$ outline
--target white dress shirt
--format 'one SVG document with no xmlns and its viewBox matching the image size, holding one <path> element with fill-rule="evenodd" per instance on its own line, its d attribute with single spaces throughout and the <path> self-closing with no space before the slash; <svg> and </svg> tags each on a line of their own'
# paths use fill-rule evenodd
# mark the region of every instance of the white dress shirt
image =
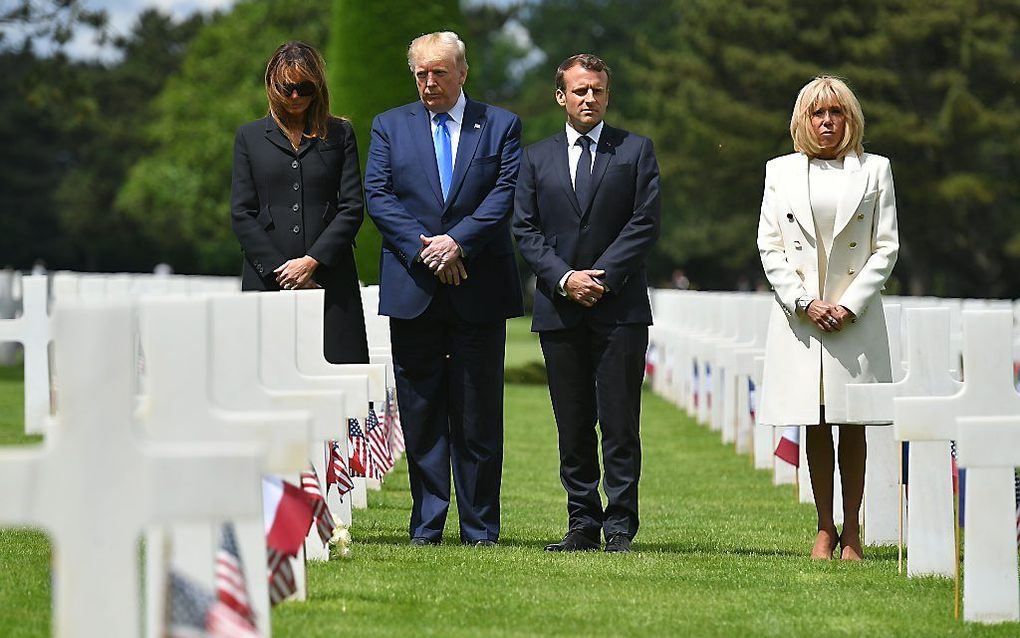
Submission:
<svg viewBox="0 0 1020 638">
<path fill-rule="evenodd" d="M 568 168 L 572 186 L 574 186 L 577 168 L 583 149 L 581 145 L 575 143 L 583 134 L 574 129 L 569 122 L 565 125 L 568 157 Z M 604 120 L 590 130 L 586 135 L 593 140 L 590 146 L 592 155 L 591 170 L 593 170 L 595 161 L 595 154 L 604 124 Z M 576 271 L 572 269 L 566 272 L 559 280 L 558 291 L 561 295 L 566 296 L 564 287 L 569 276 Z"/>
<path fill-rule="evenodd" d="M 465 93 L 461 91 L 457 101 L 453 107 L 447 112 L 450 118 L 446 123 L 451 139 L 451 147 L 453 163 L 451 167 L 456 168 L 456 161 L 460 135 L 463 123 L 466 101 Z M 430 126 L 432 135 L 434 140 L 438 125 L 436 119 L 437 112 L 430 111 Z"/>
</svg>

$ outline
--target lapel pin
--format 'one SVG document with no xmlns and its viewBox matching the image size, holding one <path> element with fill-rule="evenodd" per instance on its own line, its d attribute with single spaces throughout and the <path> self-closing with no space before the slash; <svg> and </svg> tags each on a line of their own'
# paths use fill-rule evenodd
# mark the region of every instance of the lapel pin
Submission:
<svg viewBox="0 0 1020 638">
<path fill-rule="evenodd" d="M 481 124 L 479 123 L 475 123 L 474 126 L 475 129 L 479 129 L 481 128 Z"/>
</svg>

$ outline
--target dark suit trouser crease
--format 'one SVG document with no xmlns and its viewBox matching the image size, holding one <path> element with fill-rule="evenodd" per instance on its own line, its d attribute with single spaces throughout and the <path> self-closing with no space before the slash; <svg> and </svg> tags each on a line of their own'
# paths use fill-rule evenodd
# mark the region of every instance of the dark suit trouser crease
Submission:
<svg viewBox="0 0 1020 638">
<path fill-rule="evenodd" d="M 441 290 L 422 316 L 409 320 L 391 318 L 390 323 L 395 376 L 407 453 L 412 506 L 409 535 L 438 541 L 441 537 L 449 507 L 451 465 L 460 521 L 461 541 L 498 540 L 500 525 L 499 501 L 503 458 L 503 368 L 506 332 L 505 321 L 476 324 L 464 322 L 458 316 Z"/>
<path fill-rule="evenodd" d="M 548 374 L 550 394 L 558 431 L 561 481 L 566 491 L 569 527 L 596 539 L 600 528 L 607 539 L 620 532 L 632 539 L 638 530 L 638 486 L 641 462 L 639 427 L 641 391 L 648 338 L 648 326 L 631 324 L 617 325 L 583 322 L 578 326 L 562 330 L 540 332 L 540 338 Z M 600 475 L 596 421 L 601 429 L 604 476 L 602 483 L 608 502 L 604 509 L 599 491 Z"/>
</svg>

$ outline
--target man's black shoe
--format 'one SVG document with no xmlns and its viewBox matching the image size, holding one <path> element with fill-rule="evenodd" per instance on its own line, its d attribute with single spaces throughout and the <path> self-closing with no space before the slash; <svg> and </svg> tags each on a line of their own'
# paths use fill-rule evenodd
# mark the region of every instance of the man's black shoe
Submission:
<svg viewBox="0 0 1020 638">
<path fill-rule="evenodd" d="M 623 534 L 615 534 L 607 540 L 604 552 L 612 553 L 629 553 L 631 550 L 631 539 Z"/>
<path fill-rule="evenodd" d="M 410 545 L 418 547 L 423 546 L 431 546 L 440 544 L 440 540 L 434 540 L 422 537 L 415 537 L 410 539 Z"/>
<path fill-rule="evenodd" d="M 600 544 L 597 539 L 593 539 L 585 535 L 579 531 L 573 530 L 568 532 L 560 542 L 550 544 L 545 547 L 545 551 L 553 552 L 592 551 L 596 551 L 600 548 Z"/>
</svg>

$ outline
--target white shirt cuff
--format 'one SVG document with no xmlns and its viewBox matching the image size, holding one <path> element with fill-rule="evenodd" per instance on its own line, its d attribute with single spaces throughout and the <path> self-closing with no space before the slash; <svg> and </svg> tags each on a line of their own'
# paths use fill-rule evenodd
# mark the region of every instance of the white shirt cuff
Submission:
<svg viewBox="0 0 1020 638">
<path fill-rule="evenodd" d="M 566 282 L 572 273 L 573 274 L 576 270 L 569 270 L 561 277 L 557 286 L 557 292 L 562 296 L 567 296 L 567 294 L 564 287 Z"/>
</svg>

